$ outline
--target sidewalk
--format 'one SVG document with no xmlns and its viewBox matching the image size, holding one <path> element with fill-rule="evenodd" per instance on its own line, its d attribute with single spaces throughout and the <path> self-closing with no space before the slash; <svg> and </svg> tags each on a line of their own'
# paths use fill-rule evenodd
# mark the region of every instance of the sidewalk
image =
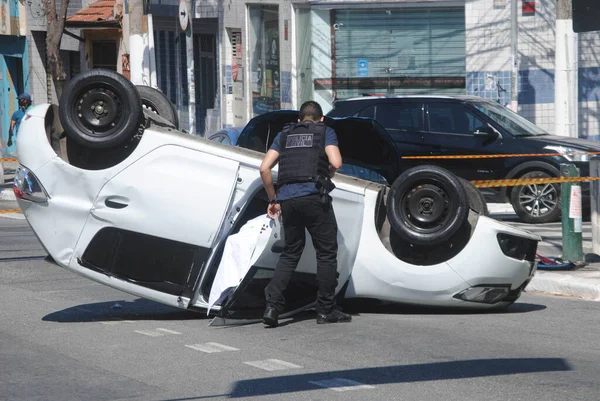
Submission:
<svg viewBox="0 0 600 401">
<path fill-rule="evenodd" d="M 15 172 L 18 166 L 18 162 L 11 161 L 9 162 L 0 162 L 0 200 L 10 201 L 12 200 L 16 200 L 14 193 L 12 189 L 13 181 Z"/>
<path fill-rule="evenodd" d="M 585 267 L 564 271 L 558 271 L 538 270 L 535 276 L 527 287 L 525 292 L 537 292 L 578 298 L 587 300 L 600 301 L 600 256 L 591 253 L 591 232 L 590 223 L 584 223 L 583 244 L 583 250 L 588 263 Z M 560 229 L 561 223 L 552 223 L 545 225 L 530 225 L 519 222 L 510 204 L 499 204 L 491 203 L 487 205 L 490 211 L 490 217 L 497 219 L 514 226 L 540 235 L 543 239 L 538 248 L 538 253 L 546 257 L 560 257 L 562 249 L 562 245 Z M 18 166 L 18 162 L 3 162 L 4 170 L 4 183 L 0 183 L 0 218 L 15 218 L 22 219 L 25 217 L 20 213 L 1 213 L 2 210 L 13 209 L 19 209 L 11 186 L 15 171 Z"/>
</svg>

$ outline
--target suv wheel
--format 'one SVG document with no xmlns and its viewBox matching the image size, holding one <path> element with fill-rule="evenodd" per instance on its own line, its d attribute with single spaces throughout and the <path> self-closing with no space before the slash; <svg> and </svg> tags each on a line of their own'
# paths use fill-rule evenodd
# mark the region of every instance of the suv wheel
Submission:
<svg viewBox="0 0 600 401">
<path fill-rule="evenodd" d="M 460 180 L 454 174 L 438 166 L 424 165 L 408 169 L 399 176 L 391 185 L 387 201 L 387 212 L 389 221 L 392 228 L 399 237 L 410 244 L 432 246 L 448 241 L 463 225 L 468 220 L 469 206 L 467 194 Z"/>
<path fill-rule="evenodd" d="M 560 207 L 560 185 L 556 184 L 532 184 L 519 187 L 514 187 L 509 198 L 515 212 L 523 222 L 534 224 L 553 222 L 558 220 L 561 212 Z M 544 171 L 531 171 L 518 178 L 545 178 L 552 176 Z"/>
</svg>

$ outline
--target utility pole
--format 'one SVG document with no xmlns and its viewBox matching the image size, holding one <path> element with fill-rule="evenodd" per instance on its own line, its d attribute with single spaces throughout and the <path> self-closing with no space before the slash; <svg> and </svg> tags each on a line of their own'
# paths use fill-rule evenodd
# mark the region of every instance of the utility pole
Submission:
<svg viewBox="0 0 600 401">
<path fill-rule="evenodd" d="M 144 43 L 143 34 L 144 34 L 143 25 L 143 0 L 129 0 L 128 4 L 129 24 L 130 71 L 131 76 L 130 79 L 135 85 L 143 84 Z"/>
<path fill-rule="evenodd" d="M 192 29 L 194 12 L 193 0 L 180 0 L 179 7 L 179 17 L 182 30 L 186 33 L 186 55 L 187 67 L 188 89 L 188 103 L 189 125 L 189 134 L 196 135 L 195 122 L 195 90 L 194 67 L 193 31 Z"/>
<path fill-rule="evenodd" d="M 572 10 L 572 0 L 558 0 L 556 12 L 556 32 L 555 75 L 555 134 L 570 137 L 578 137 L 578 35 L 573 31 Z"/>
<path fill-rule="evenodd" d="M 511 104 L 511 108 L 516 114 L 518 111 L 518 6 L 519 0 L 511 0 Z"/>
<path fill-rule="evenodd" d="M 150 8 L 150 0 L 128 0 L 129 8 L 128 12 L 129 22 L 129 40 L 131 81 L 137 85 L 143 85 L 157 87 L 156 70 L 154 60 L 154 55 L 152 18 Z"/>
</svg>

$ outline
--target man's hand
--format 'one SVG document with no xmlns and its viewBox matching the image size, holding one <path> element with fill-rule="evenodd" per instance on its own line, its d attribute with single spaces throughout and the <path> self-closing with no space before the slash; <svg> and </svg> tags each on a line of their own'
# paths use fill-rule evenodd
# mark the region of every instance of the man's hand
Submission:
<svg viewBox="0 0 600 401">
<path fill-rule="evenodd" d="M 280 215 L 281 209 L 280 204 L 276 203 L 272 203 L 271 205 L 270 203 L 267 209 L 267 213 L 270 218 L 274 220 L 274 219 Z"/>
</svg>

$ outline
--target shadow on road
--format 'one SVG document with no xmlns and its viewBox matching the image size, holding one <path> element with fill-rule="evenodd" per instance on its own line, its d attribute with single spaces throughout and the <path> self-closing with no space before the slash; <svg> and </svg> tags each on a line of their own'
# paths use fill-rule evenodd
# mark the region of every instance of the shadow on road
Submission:
<svg viewBox="0 0 600 401">
<path fill-rule="evenodd" d="M 148 300 L 140 298 L 133 301 L 119 300 L 105 302 L 86 304 L 76 306 L 52 313 L 43 317 L 42 321 L 49 321 L 61 323 L 77 323 L 105 321 L 126 320 L 140 321 L 143 320 L 199 320 L 208 318 L 205 313 L 187 311 L 172 307 Z"/>
<path fill-rule="evenodd" d="M 224 394 L 164 400 L 165 401 L 186 401 L 215 398 L 227 396 L 233 398 L 252 397 L 310 391 L 325 387 L 329 388 L 406 383 L 428 381 L 472 378 L 532 373 L 567 371 L 572 370 L 566 360 L 561 358 L 499 358 L 491 359 L 467 360 L 406 365 L 399 365 L 380 367 L 331 371 L 243 380 L 235 383 L 230 394 Z"/>
<path fill-rule="evenodd" d="M 503 308 L 487 310 L 455 308 L 430 307 L 406 305 L 402 304 L 386 303 L 375 300 L 359 300 L 346 300 L 343 308 L 345 312 L 353 314 L 363 313 L 382 314 L 401 314 L 412 315 L 416 314 L 431 315 L 463 315 L 486 314 L 504 314 L 533 312 L 546 309 L 545 305 L 525 303 L 514 303 L 507 308 Z"/>
</svg>

